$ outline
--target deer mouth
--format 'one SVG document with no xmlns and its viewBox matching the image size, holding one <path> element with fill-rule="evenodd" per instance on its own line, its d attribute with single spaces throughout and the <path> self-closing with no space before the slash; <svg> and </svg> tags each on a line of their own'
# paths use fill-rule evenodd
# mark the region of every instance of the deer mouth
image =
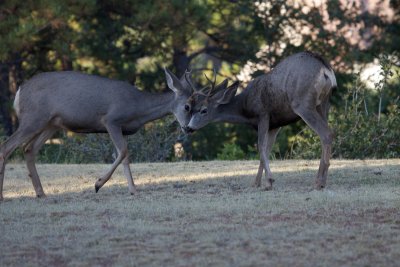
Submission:
<svg viewBox="0 0 400 267">
<path fill-rule="evenodd" d="M 193 128 L 186 126 L 184 127 L 182 127 L 183 132 L 186 134 L 190 134 L 194 132 L 195 130 Z"/>
</svg>

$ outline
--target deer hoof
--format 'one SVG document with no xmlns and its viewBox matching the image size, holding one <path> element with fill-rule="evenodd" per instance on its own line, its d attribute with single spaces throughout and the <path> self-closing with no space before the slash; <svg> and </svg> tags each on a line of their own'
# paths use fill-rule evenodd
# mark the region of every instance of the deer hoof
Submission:
<svg viewBox="0 0 400 267">
<path fill-rule="evenodd" d="M 43 193 L 35 195 L 38 197 L 36 198 L 46 198 L 46 195 Z"/>
<path fill-rule="evenodd" d="M 131 189 L 129 191 L 131 196 L 132 195 L 136 195 L 137 193 L 137 192 L 136 188 Z"/>
<path fill-rule="evenodd" d="M 325 187 L 325 185 L 317 184 L 315 187 L 315 189 L 320 191 L 324 189 Z"/>
<path fill-rule="evenodd" d="M 267 186 L 263 189 L 266 191 L 272 191 L 273 188 L 272 185 L 268 185 L 270 186 Z"/>
<path fill-rule="evenodd" d="M 104 184 L 103 182 L 102 184 L 102 179 L 100 178 L 96 181 L 95 186 L 95 192 L 97 193 L 99 190 Z"/>
<path fill-rule="evenodd" d="M 259 178 L 257 176 L 256 178 L 252 184 L 253 185 L 251 186 L 256 188 L 261 187 L 261 179 L 257 179 Z"/>
</svg>

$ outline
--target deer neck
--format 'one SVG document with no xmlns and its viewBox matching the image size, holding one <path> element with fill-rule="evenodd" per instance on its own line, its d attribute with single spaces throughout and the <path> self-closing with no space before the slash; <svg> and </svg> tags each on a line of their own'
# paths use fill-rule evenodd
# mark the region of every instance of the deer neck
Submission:
<svg viewBox="0 0 400 267">
<path fill-rule="evenodd" d="M 173 112 L 174 102 L 175 98 L 175 94 L 172 92 L 163 92 L 165 93 L 153 94 L 149 93 L 145 93 L 144 97 L 142 98 L 143 103 L 147 103 L 143 106 L 140 122 L 144 123 L 158 119 L 167 115 Z"/>
<path fill-rule="evenodd" d="M 239 123 L 252 124 L 251 118 L 248 117 L 244 109 L 245 98 L 243 94 L 238 94 L 240 95 L 235 96 L 232 101 L 231 100 L 228 104 L 222 105 L 221 104 L 218 108 L 218 116 L 217 121 L 227 122 L 232 123 Z"/>
</svg>

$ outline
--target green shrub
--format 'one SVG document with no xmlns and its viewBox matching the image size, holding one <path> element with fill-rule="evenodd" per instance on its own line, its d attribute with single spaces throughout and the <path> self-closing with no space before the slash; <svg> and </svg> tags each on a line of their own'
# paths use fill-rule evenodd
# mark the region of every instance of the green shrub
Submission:
<svg viewBox="0 0 400 267">
<path fill-rule="evenodd" d="M 75 134 L 68 136 L 64 132 L 61 136 L 62 144 L 58 145 L 50 144 L 43 147 L 38 158 L 40 162 L 51 163 L 109 163 L 113 162 L 116 156 L 116 152 L 108 134 Z M 176 141 L 179 134 L 179 129 L 173 121 L 171 116 L 167 118 L 148 124 L 143 127 L 136 133 L 127 137 L 128 147 L 131 162 L 154 162 L 165 161 L 172 158 L 173 146 Z"/>
<path fill-rule="evenodd" d="M 394 61 L 395 57 L 381 56 L 380 61 L 382 79 L 375 84 L 376 88 L 375 91 L 367 89 L 360 81 L 359 75 L 355 75 L 352 86 L 343 97 L 344 106 L 336 108 L 332 108 L 330 115 L 330 125 L 335 134 L 332 151 L 333 157 L 342 158 L 391 158 L 400 157 L 400 110 L 399 101 L 400 93 L 399 89 L 400 85 L 398 72 L 394 77 L 395 66 Z M 298 134 L 291 138 L 292 147 L 290 155 L 294 158 L 319 158 L 321 147 L 319 137 L 308 127 L 307 126 Z"/>
<path fill-rule="evenodd" d="M 246 156 L 243 150 L 237 145 L 233 143 L 226 143 L 222 149 L 222 151 L 221 152 L 217 154 L 217 159 L 220 160 L 241 160 L 246 158 Z"/>
</svg>

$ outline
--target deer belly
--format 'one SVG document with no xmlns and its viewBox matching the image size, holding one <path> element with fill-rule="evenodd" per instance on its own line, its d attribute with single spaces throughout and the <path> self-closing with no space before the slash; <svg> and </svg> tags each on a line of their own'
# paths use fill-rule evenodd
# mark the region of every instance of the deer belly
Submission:
<svg viewBox="0 0 400 267">
<path fill-rule="evenodd" d="M 271 114 L 270 121 L 270 129 L 273 129 L 281 127 L 295 122 L 299 120 L 300 118 L 298 115 L 291 111 L 292 112 L 287 112 L 277 113 Z"/>
<path fill-rule="evenodd" d="M 56 116 L 52 121 L 52 125 L 67 130 L 74 132 L 81 133 L 102 133 L 107 132 L 107 131 L 103 124 L 98 120 L 81 117 L 77 118 L 77 117 L 70 118 L 72 117 L 64 117 Z"/>
</svg>

